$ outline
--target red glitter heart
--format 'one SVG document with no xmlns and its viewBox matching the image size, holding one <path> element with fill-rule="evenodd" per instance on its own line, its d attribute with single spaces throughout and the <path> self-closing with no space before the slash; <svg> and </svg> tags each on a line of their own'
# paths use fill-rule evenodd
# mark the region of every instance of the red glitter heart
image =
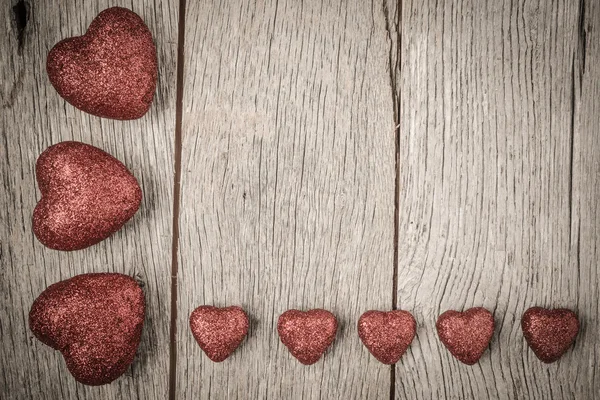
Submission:
<svg viewBox="0 0 600 400">
<path fill-rule="evenodd" d="M 333 314 L 328 311 L 320 309 L 315 309 L 306 312 L 295 310 L 288 310 L 279 316 L 277 329 L 282 343 L 288 348 L 292 355 L 296 358 L 303 364 L 308 365 L 316 363 L 328 348 L 334 341 L 337 329 L 337 320 Z"/>
<path fill-rule="evenodd" d="M 538 358 L 545 363 L 551 363 L 557 361 L 572 345 L 579 331 L 579 321 L 577 315 L 573 311 L 566 309 L 556 309 L 550 310 L 538 307 L 534 307 L 527 310 L 524 314 L 522 318 L 521 324 L 523 332 L 528 344 Z"/>
<path fill-rule="evenodd" d="M 217 362 L 223 361 L 231 355 L 244 339 L 248 332 L 249 323 L 247 315 L 242 308 L 235 306 L 223 308 L 219 308 L 211 306 L 200 306 L 193 311 L 190 317 L 190 327 L 193 335 L 201 348 L 212 361 Z"/>
<path fill-rule="evenodd" d="M 31 330 L 40 341 L 62 353 L 68 369 L 77 381 L 89 385 L 101 385 L 109 383 L 122 375 L 133 361 L 140 340 L 145 314 L 145 302 L 142 290 L 135 280 L 125 275 L 112 273 L 84 274 L 50 285 L 34 302 L 29 313 L 29 325 Z"/>
<path fill-rule="evenodd" d="M 36 236 L 43 244 L 52 249 L 68 251 L 86 248 L 105 239 L 122 227 L 124 223 L 132 217 L 139 208 L 142 194 L 136 179 L 121 162 L 104 151 L 89 145 L 77 142 L 63 142 L 47 148 L 37 160 L 36 169 L 37 180 L 42 196 L 33 213 L 33 229 Z"/>
<path fill-rule="evenodd" d="M 484 308 L 472 308 L 464 312 L 450 311 L 444 312 L 437 320 L 436 327 L 441 341 L 451 353 L 455 357 L 460 361 L 468 365 L 473 365 L 479 360 L 485 350 L 489 345 L 495 328 L 493 315 L 489 311 Z"/>
<path fill-rule="evenodd" d="M 372 310 L 366 312 L 359 318 L 358 325 L 358 333 L 361 340 L 374 357 L 384 364 L 395 364 L 405 352 L 415 336 L 416 330 L 416 322 L 413 316 L 409 312 L 398 310 L 386 312 Z"/>
<path fill-rule="evenodd" d="M 63 40 L 53 47 L 47 58 L 47 71 L 50 81 L 60 95 L 78 109 L 97 116 L 121 120 L 138 119 L 147 112 L 152 102 L 156 86 L 157 76 L 157 61 L 156 50 L 150 31 L 142 19 L 135 13 L 125 8 L 114 7 L 103 11 L 94 19 L 84 35 Z"/>
</svg>

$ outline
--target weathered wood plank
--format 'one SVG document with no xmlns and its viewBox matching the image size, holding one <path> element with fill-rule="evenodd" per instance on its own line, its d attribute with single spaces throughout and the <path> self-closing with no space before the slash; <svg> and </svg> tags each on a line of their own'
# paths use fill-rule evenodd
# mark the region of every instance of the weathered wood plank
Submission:
<svg viewBox="0 0 600 400">
<path fill-rule="evenodd" d="M 116 3 L 101 0 L 92 2 L 62 1 L 29 2 L 30 18 L 25 31 L 22 49 L 18 48 L 10 2 L 4 2 L 0 10 L 2 56 L 0 60 L 0 258 L 0 356 L 3 366 L 0 375 L 0 399 L 68 399 L 73 398 L 120 399 L 125 398 L 162 399 L 167 398 L 170 282 L 173 172 L 173 139 L 175 112 L 175 64 L 177 20 L 177 4 L 169 1 L 135 1 L 133 8 L 148 24 L 156 40 L 159 57 L 159 84 L 152 110 L 141 120 L 129 122 L 103 120 L 84 114 L 64 102 L 50 85 L 45 70 L 46 54 L 59 39 L 83 33 L 96 14 Z M 105 271 L 119 272 L 135 276 L 144 283 L 147 305 L 147 316 L 141 345 L 132 368 L 112 385 L 89 387 L 79 384 L 69 375 L 61 355 L 36 340 L 28 329 L 28 312 L 33 301 L 48 285 L 80 273 Z M 31 215 L 39 194 L 36 187 L 34 170 L 36 158 L 47 146 L 65 140 L 78 140 L 103 148 L 124 162 L 138 178 L 145 194 L 141 210 L 122 230 L 103 243 L 82 251 L 67 253 L 47 249 L 34 238 L 31 228 Z M 131 2 L 121 2 L 126 7 L 133 7 Z"/>
<path fill-rule="evenodd" d="M 390 50 L 382 3 L 359 0 L 344 2 L 247 0 L 235 2 L 208 1 L 189 2 L 186 17 L 185 77 L 178 297 L 178 398 L 384 398 L 390 394 L 390 370 L 370 356 L 357 337 L 356 325 L 359 315 L 368 308 L 391 308 L 392 295 L 394 188 L 395 165 L 393 105 L 388 60 Z M 289 308 L 306 309 L 322 307 L 336 313 L 342 328 L 332 349 L 315 365 L 308 367 L 298 364 L 279 341 L 276 331 L 277 316 Z M 216 365 L 207 359 L 193 339 L 187 322 L 192 309 L 201 304 L 244 306 L 253 321 L 249 337 L 229 360 Z"/>
<path fill-rule="evenodd" d="M 409 399 L 470 398 L 530 399 L 591 398 L 600 392 L 598 377 L 598 284 L 597 221 L 599 163 L 598 120 L 598 35 L 588 34 L 587 59 L 580 90 L 577 65 L 580 61 L 578 37 L 579 6 L 577 2 L 513 1 L 405 1 L 402 6 L 400 93 L 400 149 L 398 307 L 413 311 L 420 325 L 417 338 L 406 355 L 397 366 L 396 397 Z M 527 347 L 520 328 L 520 317 L 527 307 L 536 306 L 574 308 L 583 319 L 583 331 L 573 350 L 553 365 L 542 364 Z M 468 308 L 482 305 L 495 312 L 497 329 L 489 350 L 476 366 L 461 365 L 441 346 L 435 330 L 435 320 L 443 310 Z M 590 33 L 598 30 L 599 24 L 597 1 L 585 18 Z M 575 104 L 582 104 L 576 116 Z"/>
</svg>

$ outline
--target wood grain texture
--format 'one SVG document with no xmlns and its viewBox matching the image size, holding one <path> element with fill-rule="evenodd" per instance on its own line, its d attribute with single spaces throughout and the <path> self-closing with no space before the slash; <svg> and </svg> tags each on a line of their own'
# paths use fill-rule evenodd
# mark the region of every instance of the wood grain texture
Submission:
<svg viewBox="0 0 600 400">
<path fill-rule="evenodd" d="M 82 2 L 62 1 L 29 2 L 30 18 L 23 35 L 23 46 L 19 49 L 10 2 L 4 2 L 0 8 L 0 47 L 3 52 L 0 61 L 0 270 L 0 356 L 3 366 L 0 375 L 0 398 L 5 399 L 135 399 L 163 399 L 167 397 L 169 320 L 173 171 L 173 139 L 175 111 L 175 64 L 177 17 L 177 3 L 145 1 L 122 3 L 142 16 L 154 34 L 159 54 L 159 84 L 151 111 L 140 120 L 128 122 L 103 120 L 78 111 L 61 99 L 49 83 L 45 70 L 46 55 L 54 44 L 65 37 L 82 34 L 95 16 L 102 10 L 117 4 L 106 1 Z M 134 364 L 126 374 L 111 385 L 90 387 L 79 384 L 70 376 L 61 355 L 35 339 L 28 328 L 28 312 L 33 301 L 48 285 L 81 273 L 107 271 L 125 273 L 143 282 L 147 305 L 147 314 L 141 344 Z M 124 162 L 138 179 L 145 194 L 140 211 L 121 231 L 102 243 L 82 251 L 67 253 L 47 249 L 34 238 L 31 228 L 32 212 L 38 198 L 34 169 L 37 157 L 47 146 L 65 140 L 78 140 L 100 147 Z"/>
<path fill-rule="evenodd" d="M 179 249 L 176 398 L 344 398 L 388 398 L 391 384 L 397 399 L 595 399 L 600 391 L 600 212 L 600 0 L 568 1 L 379 0 L 188 1 L 185 31 L 182 174 Z M 168 397 L 170 296 L 178 2 L 141 0 L 120 3 L 141 15 L 154 34 L 159 54 L 159 83 L 152 111 L 139 121 L 119 122 L 88 116 L 65 103 L 52 88 L 45 74 L 46 54 L 59 39 L 83 33 L 96 14 L 114 2 L 33 1 L 20 46 L 10 0 L 0 8 L 0 141 L 0 358 L 0 398 L 164 399 Z M 148 308 L 142 343 L 132 368 L 111 386 L 89 387 L 75 383 L 60 355 L 35 339 L 26 325 L 30 304 L 48 285 L 83 272 L 120 271 L 143 281 Z M 145 194 L 141 211 L 119 232 L 100 245 L 67 254 L 44 248 L 31 234 L 31 214 L 39 195 L 35 185 L 34 162 L 45 147 L 63 140 L 79 140 L 100 147 L 122 160 L 139 179 Z M 393 302 L 394 233 L 398 251 L 397 306 L 415 314 L 419 334 L 395 369 L 395 386 L 388 367 L 377 362 L 360 343 L 355 328 L 360 314 L 369 309 L 389 309 Z M 336 342 L 319 363 L 308 367 L 298 364 L 280 342 L 275 329 L 278 316 L 289 308 L 305 309 L 323 307 L 337 315 L 341 325 Z M 189 313 L 200 304 L 242 305 L 251 317 L 250 335 L 228 361 L 211 363 L 195 343 L 188 326 Z M 525 345 L 519 319 L 527 307 L 536 306 L 572 308 L 579 313 L 583 327 L 573 349 L 554 365 L 543 365 Z M 435 318 L 447 309 L 463 309 L 483 305 L 495 313 L 497 329 L 491 345 L 479 363 L 471 367 L 460 364 L 442 346 L 435 331 Z M 395 120 L 400 124 L 398 170 L 395 165 Z M 398 229 L 394 229 L 395 195 L 399 204 Z"/>
<path fill-rule="evenodd" d="M 388 398 L 391 369 L 378 363 L 360 343 L 355 329 L 359 315 L 369 309 L 389 309 L 392 302 L 394 183 L 395 175 L 394 120 L 388 56 L 390 49 L 382 3 L 359 0 L 342 2 L 302 1 L 243 1 L 231 2 L 211 1 L 189 2 L 186 14 L 182 176 L 178 289 L 178 375 L 177 398 L 312 399 Z M 279 340 L 276 330 L 277 316 L 288 309 L 326 308 L 336 315 L 341 325 L 335 344 L 316 365 L 307 367 L 294 360 Z M 194 341 L 187 321 L 192 310 L 202 304 L 221 306 L 242 305 L 252 319 L 249 336 L 231 358 L 220 364 L 211 363 Z"/>
<path fill-rule="evenodd" d="M 600 393 L 598 359 L 600 338 L 598 320 L 598 242 L 599 121 L 598 70 L 600 20 L 597 0 L 583 3 L 584 15 L 577 2 L 514 1 L 426 1 L 406 0 L 402 2 L 399 90 L 401 102 L 400 123 L 400 145 L 398 307 L 413 311 L 420 326 L 417 338 L 396 369 L 396 399 L 592 399 Z M 543 365 L 526 346 L 520 327 L 521 314 L 531 306 L 572 308 L 578 312 L 584 325 L 573 349 L 555 364 Z M 489 350 L 475 367 L 461 364 L 441 345 L 435 330 L 436 317 L 448 309 L 463 309 L 482 305 L 495 313 L 496 331 Z"/>
</svg>

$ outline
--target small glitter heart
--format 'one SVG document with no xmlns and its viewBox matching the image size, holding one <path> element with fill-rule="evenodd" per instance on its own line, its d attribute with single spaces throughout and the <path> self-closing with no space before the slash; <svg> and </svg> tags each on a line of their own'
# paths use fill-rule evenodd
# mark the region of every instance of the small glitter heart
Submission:
<svg viewBox="0 0 600 400">
<path fill-rule="evenodd" d="M 542 361 L 546 363 L 551 363 L 557 361 L 572 345 L 579 331 L 579 321 L 577 315 L 573 311 L 566 309 L 556 309 L 550 310 L 538 307 L 534 307 L 527 310 L 522 317 L 521 325 L 526 341 L 537 357 Z"/>
<path fill-rule="evenodd" d="M 122 120 L 138 119 L 147 112 L 152 102 L 157 82 L 157 61 L 156 50 L 150 30 L 138 15 L 126 8 L 114 7 L 102 11 L 92 22 L 84 35 L 63 40 L 54 46 L 47 58 L 47 71 L 50 81 L 60 95 L 71 104 L 82 111 L 101 117 Z"/>
<path fill-rule="evenodd" d="M 82 249 L 102 241 L 121 228 L 125 222 L 131 218 L 139 208 L 142 196 L 141 190 L 136 179 L 121 162 L 104 151 L 89 145 L 77 142 L 63 142 L 50 147 L 41 154 L 36 165 L 36 176 L 42 196 L 33 213 L 33 230 L 39 241 L 49 248 L 67 251 Z"/>
<path fill-rule="evenodd" d="M 308 311 L 289 310 L 280 315 L 277 327 L 278 333 L 283 344 L 288 348 L 292 355 L 296 358 L 303 364 L 308 365 L 316 363 L 321 357 L 327 349 L 334 341 L 337 329 L 337 320 L 333 314 L 328 311 L 320 309 L 316 309 Z"/>
<path fill-rule="evenodd" d="M 190 327 L 193 335 L 201 348 L 212 361 L 217 362 L 223 361 L 229 357 L 242 342 L 248 332 L 249 322 L 246 314 L 242 308 L 235 306 L 223 308 L 219 308 L 211 306 L 200 306 L 193 311 L 190 317 Z"/>
<path fill-rule="evenodd" d="M 89 385 L 101 385 L 109 383 L 121 376 L 133 361 L 140 341 L 145 314 L 145 304 L 143 291 L 133 278 L 121 274 L 109 273 L 83 274 L 51 285 L 34 301 L 29 314 L 29 325 L 31 330 L 40 341 L 62 353 L 68 369 L 77 381 Z"/>
<path fill-rule="evenodd" d="M 395 364 L 405 352 L 415 336 L 416 330 L 416 322 L 413 316 L 407 311 L 397 310 L 386 312 L 372 310 L 366 312 L 359 318 L 358 325 L 358 333 L 361 340 L 374 357 L 384 364 Z"/>
<path fill-rule="evenodd" d="M 479 360 L 485 350 L 489 345 L 495 329 L 493 316 L 489 311 L 484 308 L 472 308 L 464 312 L 447 311 L 440 315 L 437 321 L 436 326 L 440 339 L 453 356 L 462 362 L 468 365 L 473 365 Z"/>
</svg>

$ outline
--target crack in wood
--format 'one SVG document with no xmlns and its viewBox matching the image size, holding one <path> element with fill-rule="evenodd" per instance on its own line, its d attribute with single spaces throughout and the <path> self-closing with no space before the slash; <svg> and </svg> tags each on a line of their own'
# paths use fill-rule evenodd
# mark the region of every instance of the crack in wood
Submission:
<svg viewBox="0 0 600 400">
<path fill-rule="evenodd" d="M 569 176 L 569 201 L 568 205 L 569 213 L 569 243 L 571 248 L 572 233 L 571 230 L 572 229 L 573 209 L 573 187 L 574 183 L 573 181 L 574 159 L 574 141 L 576 125 L 577 109 L 577 95 L 576 62 L 576 55 L 574 55 L 572 62 L 572 72 L 571 87 L 572 91 L 571 96 L 571 116 L 570 139 L 570 144 L 569 155 L 570 159 Z M 581 73 L 580 71 L 579 84 L 581 86 Z"/>
<path fill-rule="evenodd" d="M 578 34 L 578 47 L 581 57 L 580 81 L 580 83 L 583 77 L 583 71 L 585 71 L 586 63 L 587 41 L 587 31 L 585 25 L 585 19 L 586 5 L 585 0 L 580 0 L 579 9 Z"/>
<path fill-rule="evenodd" d="M 19 51 L 23 48 L 24 41 L 26 28 L 29 20 L 29 11 L 30 7 L 28 3 L 22 0 L 21 0 L 12 7 L 13 18 L 15 22 L 16 28 L 16 32 Z"/>
<path fill-rule="evenodd" d="M 572 61 L 571 96 L 571 116 L 570 139 L 570 147 L 569 152 L 570 156 L 569 177 L 569 201 L 568 205 L 569 211 L 569 243 L 571 248 L 572 239 L 573 206 L 574 166 L 574 156 L 575 136 L 577 120 L 577 101 L 578 93 L 581 93 L 586 66 L 587 40 L 587 30 L 585 25 L 586 5 L 585 0 L 579 0 L 579 9 L 577 33 L 578 37 L 577 44 Z"/>
</svg>

